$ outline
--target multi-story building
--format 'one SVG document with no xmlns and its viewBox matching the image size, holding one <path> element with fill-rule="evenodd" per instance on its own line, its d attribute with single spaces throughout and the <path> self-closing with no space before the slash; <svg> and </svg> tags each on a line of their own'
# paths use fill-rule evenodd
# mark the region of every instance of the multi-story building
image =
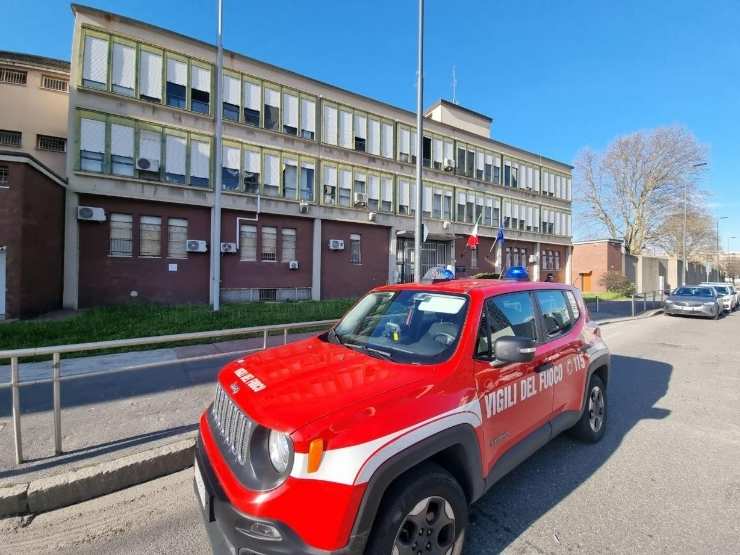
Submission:
<svg viewBox="0 0 740 555">
<path fill-rule="evenodd" d="M 495 270 L 491 246 L 501 221 L 507 237 L 501 259 L 505 265 L 528 265 L 535 278 L 546 272 L 563 281 L 569 280 L 571 169 L 569 165 L 491 139 L 491 118 L 442 100 L 426 112 L 422 153 L 416 152 L 415 113 L 226 50 L 224 57 L 223 106 L 214 106 L 217 49 L 212 45 L 126 17 L 73 5 L 75 17 L 70 93 L 69 148 L 68 265 L 65 275 L 65 300 L 71 306 L 123 300 L 132 296 L 166 302 L 206 302 L 209 296 L 209 248 L 222 249 L 222 291 L 224 300 L 346 297 L 357 295 L 378 284 L 412 278 L 415 199 L 414 163 L 421 153 L 424 169 L 423 217 L 428 230 L 421 265 L 453 264 L 466 275 Z M 208 244 L 215 173 L 223 175 L 222 246 Z M 223 168 L 214 167 L 214 111 L 223 110 Z M 480 246 L 471 252 L 464 243 L 478 221 Z M 85 220 L 78 220 L 77 206 L 102 209 L 85 211 Z"/>
<path fill-rule="evenodd" d="M 64 221 L 66 142 L 67 133 L 69 64 L 63 61 L 19 53 L 0 52 L 0 319 L 29 315 L 60 308 L 62 301 L 62 262 Z"/>
</svg>

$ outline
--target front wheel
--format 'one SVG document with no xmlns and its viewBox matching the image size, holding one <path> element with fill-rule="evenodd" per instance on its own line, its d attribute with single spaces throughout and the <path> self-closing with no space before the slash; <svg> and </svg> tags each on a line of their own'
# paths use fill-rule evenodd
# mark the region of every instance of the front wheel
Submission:
<svg viewBox="0 0 740 555">
<path fill-rule="evenodd" d="M 722 311 L 718 306 L 713 317 L 714 320 L 718 320 L 720 317 Z"/>
<path fill-rule="evenodd" d="M 602 438 L 605 432 L 607 419 L 607 402 L 606 389 L 603 382 L 600 377 L 594 374 L 590 379 L 587 391 L 584 409 L 580 419 L 570 431 L 571 435 L 582 441 L 590 443 L 596 443 Z"/>
<path fill-rule="evenodd" d="M 468 502 L 460 486 L 453 476 L 436 464 L 426 463 L 402 476 L 390 487 L 381 504 L 369 543 L 367 553 L 373 555 L 416 555 L 420 553 L 432 555 L 459 555 L 462 551 L 468 518 Z"/>
</svg>

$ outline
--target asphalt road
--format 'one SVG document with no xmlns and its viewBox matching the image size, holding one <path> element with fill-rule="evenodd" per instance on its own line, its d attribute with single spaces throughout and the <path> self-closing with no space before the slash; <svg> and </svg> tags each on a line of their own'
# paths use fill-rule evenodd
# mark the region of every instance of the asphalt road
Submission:
<svg viewBox="0 0 740 555">
<path fill-rule="evenodd" d="M 740 312 L 716 322 L 663 316 L 603 327 L 604 335 L 614 354 L 609 390 L 610 412 L 607 435 L 598 445 L 582 445 L 564 436 L 556 439 L 504 479 L 474 506 L 465 554 L 516 553 L 737 553 L 740 542 L 740 397 L 740 343 Z M 199 520 L 189 470 L 133 488 L 35 518 L 29 522 L 17 518 L 0 521 L 0 553 L 208 553 L 207 540 Z"/>
</svg>

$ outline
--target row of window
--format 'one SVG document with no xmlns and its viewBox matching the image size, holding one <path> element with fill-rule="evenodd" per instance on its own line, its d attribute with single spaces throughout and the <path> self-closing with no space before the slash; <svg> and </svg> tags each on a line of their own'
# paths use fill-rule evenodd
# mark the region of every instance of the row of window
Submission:
<svg viewBox="0 0 740 555">
<path fill-rule="evenodd" d="M 281 243 L 280 256 L 278 258 L 278 228 L 273 226 L 261 226 L 259 230 L 260 238 L 258 246 L 258 226 L 241 224 L 239 234 L 239 245 L 240 261 L 258 261 L 258 251 L 260 262 L 276 262 L 280 259 L 284 264 L 296 260 L 296 245 L 297 237 L 296 230 L 292 228 L 280 228 Z"/>
<path fill-rule="evenodd" d="M 223 146 L 222 184 L 225 191 L 240 192 L 348 208 L 363 207 L 370 211 L 414 216 L 416 206 L 416 187 L 411 177 L 374 172 L 363 168 L 327 162 L 321 164 L 321 193 L 316 196 L 317 168 L 316 160 L 296 155 L 228 141 Z M 174 130 L 155 128 L 149 125 L 136 127 L 134 123 L 114 118 L 109 121 L 84 117 L 80 121 L 80 170 L 99 172 L 201 187 L 209 186 L 211 147 L 210 139 Z M 489 194 L 429 183 L 424 188 L 422 208 L 426 218 L 497 227 L 501 219 L 502 199 Z M 561 235 L 570 235 L 570 215 L 531 204 L 503 199 L 504 228 Z"/>
<path fill-rule="evenodd" d="M 40 134 L 36 135 L 36 149 L 39 150 L 53 152 L 66 152 L 66 139 L 61 137 L 57 137 Z M 18 131 L 0 130 L 0 146 L 22 147 L 22 132 Z"/>
<path fill-rule="evenodd" d="M 212 66 L 208 63 L 124 39 L 88 30 L 84 35 L 83 85 L 203 114 L 212 114 L 211 99 L 213 75 Z M 227 120 L 301 137 L 308 140 L 316 140 L 317 112 L 317 99 L 313 96 L 247 75 L 225 70 L 223 81 L 223 116 Z M 543 170 L 540 180 L 540 169 L 477 146 L 460 143 L 433 133 L 424 135 L 422 146 L 422 160 L 425 167 L 441 171 L 454 171 L 459 175 L 485 182 L 526 190 L 571 201 L 570 176 Z M 334 102 L 321 100 L 321 141 L 327 144 L 413 164 L 417 156 L 417 144 L 415 128 Z"/>
<path fill-rule="evenodd" d="M 134 217 L 130 214 L 110 213 L 109 254 L 114 257 L 132 257 L 134 253 Z M 141 216 L 138 223 L 139 227 L 139 240 L 138 257 L 156 258 L 162 257 L 163 222 L 161 217 L 155 216 Z M 187 259 L 186 247 L 188 231 L 188 219 L 176 218 L 168 218 L 166 224 L 167 237 L 166 244 L 166 257 L 172 259 Z"/>
<path fill-rule="evenodd" d="M 28 76 L 27 71 L 8 68 L 0 67 L 0 83 L 23 86 L 27 85 Z M 41 79 L 41 88 L 59 92 L 68 92 L 68 81 L 66 78 L 42 74 Z"/>
<path fill-rule="evenodd" d="M 10 183 L 9 182 L 9 170 L 8 166 L 0 166 L 0 187 L 9 187 Z"/>
</svg>

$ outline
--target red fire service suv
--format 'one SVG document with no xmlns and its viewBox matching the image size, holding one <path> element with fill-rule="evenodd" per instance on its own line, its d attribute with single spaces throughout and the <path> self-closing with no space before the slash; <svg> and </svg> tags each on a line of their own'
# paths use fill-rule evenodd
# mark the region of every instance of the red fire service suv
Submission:
<svg viewBox="0 0 740 555">
<path fill-rule="evenodd" d="M 214 551 L 238 554 L 363 553 L 388 555 L 461 553 L 470 504 L 527 457 L 565 429 L 586 442 L 596 442 L 605 434 L 609 352 L 576 289 L 561 284 L 508 280 L 450 280 L 424 284 L 405 284 L 376 288 L 358 302 L 334 328 L 319 336 L 253 354 L 228 364 L 219 374 L 215 400 L 202 416 L 196 450 L 195 487 Z"/>
</svg>

